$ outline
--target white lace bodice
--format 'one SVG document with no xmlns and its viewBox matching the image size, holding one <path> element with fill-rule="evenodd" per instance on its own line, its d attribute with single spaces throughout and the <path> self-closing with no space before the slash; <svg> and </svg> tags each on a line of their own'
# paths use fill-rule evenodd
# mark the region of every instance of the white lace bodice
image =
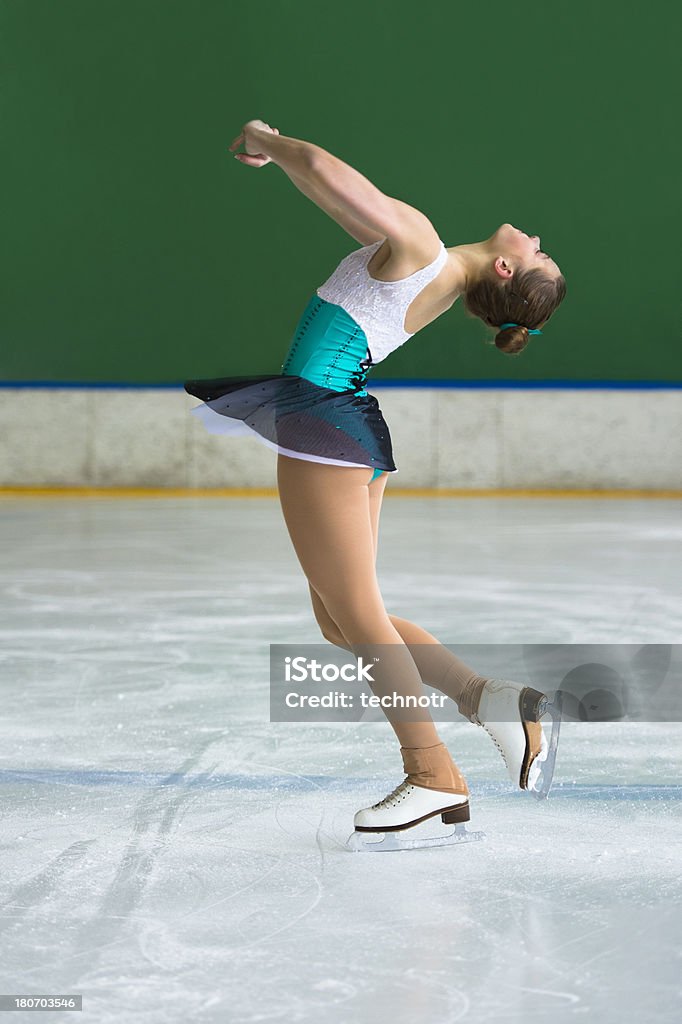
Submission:
<svg viewBox="0 0 682 1024">
<path fill-rule="evenodd" d="M 373 254 L 383 243 L 383 238 L 369 245 L 353 251 L 342 260 L 329 278 L 317 289 L 316 294 L 328 302 L 339 305 L 360 325 L 366 336 L 373 363 L 380 361 L 414 335 L 404 331 L 405 317 L 410 304 L 424 287 L 437 276 L 447 260 L 447 251 L 441 239 L 441 251 L 432 263 L 404 279 L 393 282 L 378 281 L 372 278 L 367 269 L 367 265 Z"/>
</svg>

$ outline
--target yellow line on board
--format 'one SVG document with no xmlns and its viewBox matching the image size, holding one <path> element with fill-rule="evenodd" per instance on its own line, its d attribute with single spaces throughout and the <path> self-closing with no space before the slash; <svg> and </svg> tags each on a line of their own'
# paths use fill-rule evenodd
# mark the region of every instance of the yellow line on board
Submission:
<svg viewBox="0 0 682 1024">
<path fill-rule="evenodd" d="M 193 498 L 233 498 L 278 497 L 277 488 L 224 488 L 202 489 L 183 488 L 41 487 L 0 487 L 0 498 L 147 498 L 170 497 Z M 444 497 L 475 498 L 609 498 L 682 499 L 682 490 L 664 489 L 607 489 L 603 490 L 587 489 L 488 489 L 456 488 L 406 488 L 388 487 L 385 492 L 386 496 L 439 498 Z"/>
</svg>

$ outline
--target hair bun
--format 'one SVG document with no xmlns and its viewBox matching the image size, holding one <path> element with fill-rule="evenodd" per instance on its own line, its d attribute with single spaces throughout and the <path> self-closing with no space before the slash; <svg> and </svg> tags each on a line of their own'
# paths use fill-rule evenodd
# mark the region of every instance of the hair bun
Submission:
<svg viewBox="0 0 682 1024">
<path fill-rule="evenodd" d="M 496 347 L 505 354 L 513 355 L 521 352 L 527 346 L 529 339 L 529 334 L 528 329 L 524 326 L 516 325 L 518 326 L 504 328 L 498 332 L 494 340 Z"/>
</svg>

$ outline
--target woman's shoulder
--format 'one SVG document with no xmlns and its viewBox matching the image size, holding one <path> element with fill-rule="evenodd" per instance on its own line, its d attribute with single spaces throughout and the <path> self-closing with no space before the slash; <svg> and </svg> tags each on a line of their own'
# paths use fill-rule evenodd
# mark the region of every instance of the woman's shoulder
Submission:
<svg viewBox="0 0 682 1024">
<path fill-rule="evenodd" d="M 444 244 L 434 227 L 430 230 L 413 236 L 396 238 L 384 237 L 371 257 L 372 265 L 369 269 L 372 276 L 378 279 L 393 280 L 403 279 L 434 262 L 444 250 Z"/>
</svg>

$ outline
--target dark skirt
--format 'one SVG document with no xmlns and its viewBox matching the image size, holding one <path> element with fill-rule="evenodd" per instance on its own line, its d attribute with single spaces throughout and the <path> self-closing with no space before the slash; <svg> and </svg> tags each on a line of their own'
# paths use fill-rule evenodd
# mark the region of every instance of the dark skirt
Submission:
<svg viewBox="0 0 682 1024">
<path fill-rule="evenodd" d="M 202 400 L 203 404 L 190 410 L 202 421 L 209 432 L 256 437 L 268 447 L 283 454 L 321 463 L 365 467 L 395 472 L 390 434 L 376 398 L 359 390 L 337 391 L 326 388 L 300 376 L 282 374 L 185 381 L 184 388 L 188 393 Z"/>
</svg>

